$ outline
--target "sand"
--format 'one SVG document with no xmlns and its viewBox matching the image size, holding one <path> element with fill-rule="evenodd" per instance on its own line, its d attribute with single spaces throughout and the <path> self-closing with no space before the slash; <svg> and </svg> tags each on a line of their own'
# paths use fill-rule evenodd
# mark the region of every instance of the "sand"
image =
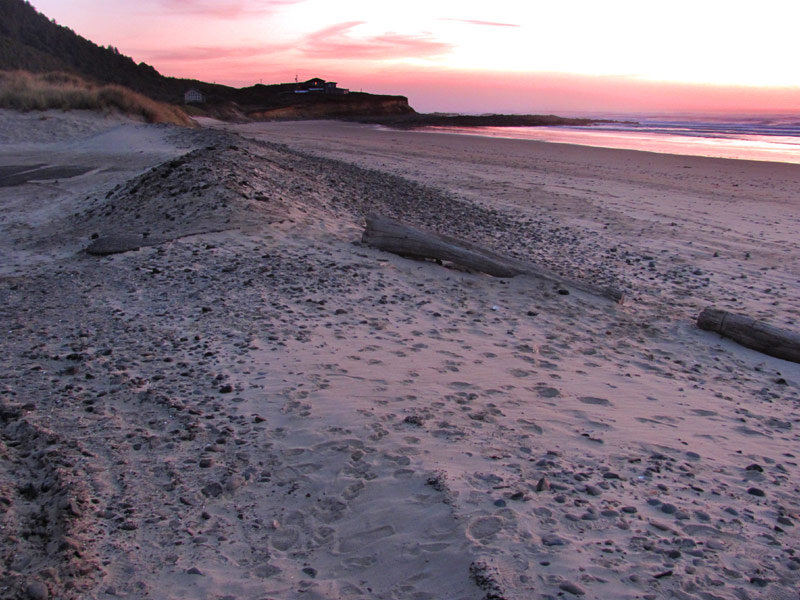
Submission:
<svg viewBox="0 0 800 600">
<path fill-rule="evenodd" d="M 700 310 L 710 305 L 751 315 L 788 329 L 800 330 L 800 166 L 663 155 L 532 142 L 392 131 L 335 122 L 224 125 L 207 122 L 200 132 L 145 125 L 120 117 L 73 113 L 28 114 L 0 111 L 0 316 L 3 327 L 0 390 L 0 598 L 414 599 L 643 598 L 797 598 L 798 573 L 800 366 L 749 350 L 693 325 Z M 529 277 L 505 280 L 390 255 L 360 244 L 364 215 L 378 212 L 529 260 L 576 278 L 617 285 L 627 292 L 623 306 Z M 140 249 L 98 257 L 82 251 L 106 236 L 134 236 Z"/>
</svg>

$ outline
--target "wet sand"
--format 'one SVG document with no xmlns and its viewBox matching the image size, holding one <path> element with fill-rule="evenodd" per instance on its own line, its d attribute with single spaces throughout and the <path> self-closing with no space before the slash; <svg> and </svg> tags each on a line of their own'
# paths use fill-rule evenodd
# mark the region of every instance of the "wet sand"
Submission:
<svg viewBox="0 0 800 600">
<path fill-rule="evenodd" d="M 29 180 L 0 188 L 0 283 L 4 365 L 0 374 L 0 594 L 13 598 L 559 598 L 792 598 L 798 575 L 800 366 L 749 350 L 693 326 L 700 309 L 710 305 L 752 315 L 784 328 L 800 329 L 799 166 L 662 155 L 530 142 L 378 130 L 350 124 L 317 122 L 237 126 L 248 139 L 215 129 L 187 132 L 91 115 L 50 114 L 50 123 L 5 111 L 0 166 L 45 165 L 71 177 Z M 627 291 L 623 306 L 526 276 L 505 280 L 394 256 L 361 245 L 363 216 L 377 212 L 484 245 L 586 281 L 612 283 Z M 92 237 L 131 233 L 155 242 L 135 251 L 94 258 L 83 253 Z"/>
</svg>

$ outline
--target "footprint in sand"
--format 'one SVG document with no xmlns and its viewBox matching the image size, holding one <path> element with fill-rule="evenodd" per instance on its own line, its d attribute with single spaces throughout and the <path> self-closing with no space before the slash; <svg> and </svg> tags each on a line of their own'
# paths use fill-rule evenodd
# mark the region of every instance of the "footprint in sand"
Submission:
<svg viewBox="0 0 800 600">
<path fill-rule="evenodd" d="M 603 398 L 591 397 L 581 397 L 577 399 L 583 403 L 592 405 L 607 406 L 614 406 L 609 400 Z"/>
<path fill-rule="evenodd" d="M 501 530 L 503 526 L 503 522 L 499 517 L 493 516 L 485 516 L 474 519 L 467 527 L 467 535 L 473 542 L 482 543 L 493 536 Z"/>
<path fill-rule="evenodd" d="M 545 398 L 552 398 L 559 397 L 560 393 L 558 389 L 551 387 L 541 387 L 537 389 L 538 396 Z"/>
<path fill-rule="evenodd" d="M 271 538 L 271 542 L 274 548 L 281 551 L 286 551 L 296 544 L 299 539 L 300 535 L 296 529 L 289 527 L 279 529 L 272 534 Z"/>
<path fill-rule="evenodd" d="M 699 416 L 705 417 L 716 416 L 718 413 L 712 410 L 698 409 L 694 409 L 690 411 Z"/>
<path fill-rule="evenodd" d="M 360 532 L 342 540 L 339 546 L 339 551 L 343 553 L 349 553 L 361 549 L 365 546 L 387 537 L 394 535 L 395 531 L 392 526 L 386 525 L 377 528 Z"/>
<path fill-rule="evenodd" d="M 526 429 L 534 432 L 540 435 L 543 434 L 543 429 L 537 424 L 533 421 L 521 418 L 516 420 Z"/>
</svg>

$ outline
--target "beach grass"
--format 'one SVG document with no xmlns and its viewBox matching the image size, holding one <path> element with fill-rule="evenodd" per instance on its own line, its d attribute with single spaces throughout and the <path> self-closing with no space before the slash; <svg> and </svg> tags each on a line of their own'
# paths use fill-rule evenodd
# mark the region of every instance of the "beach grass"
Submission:
<svg viewBox="0 0 800 600">
<path fill-rule="evenodd" d="M 123 86 L 112 84 L 95 84 L 71 73 L 55 72 L 36 74 L 24 71 L 0 71 L 0 107 L 25 111 L 38 111 L 51 109 L 72 110 L 117 110 L 123 113 L 140 117 L 150 123 L 168 123 L 189 127 L 194 126 L 194 122 L 180 108 L 164 103 L 158 102 Z"/>
</svg>

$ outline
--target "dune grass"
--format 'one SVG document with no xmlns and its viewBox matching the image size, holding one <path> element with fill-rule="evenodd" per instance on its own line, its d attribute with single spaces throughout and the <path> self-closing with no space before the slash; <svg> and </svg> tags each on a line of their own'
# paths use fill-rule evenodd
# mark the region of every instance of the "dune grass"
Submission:
<svg viewBox="0 0 800 600">
<path fill-rule="evenodd" d="M 117 110 L 123 113 L 141 117 L 149 123 L 168 123 L 191 127 L 195 124 L 180 108 L 156 101 L 122 86 L 110 84 L 99 85 L 91 83 L 76 75 L 59 72 L 36 74 L 23 71 L 0 71 L 0 107 L 26 111 L 55 109 L 70 110 Z"/>
</svg>

